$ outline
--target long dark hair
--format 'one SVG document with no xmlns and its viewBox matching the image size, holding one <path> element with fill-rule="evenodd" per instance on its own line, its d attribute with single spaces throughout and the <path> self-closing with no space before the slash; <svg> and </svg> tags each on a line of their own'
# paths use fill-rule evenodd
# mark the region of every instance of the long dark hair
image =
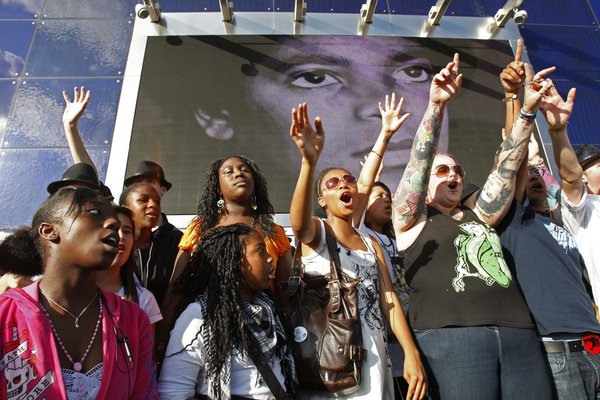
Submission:
<svg viewBox="0 0 600 400">
<path fill-rule="evenodd" d="M 134 274 L 136 268 L 133 247 L 127 260 L 120 270 L 120 279 L 124 289 L 124 298 L 137 304 L 139 304 L 139 297 L 137 291 L 137 285 L 135 281 Z M 124 215 L 131 221 L 135 237 L 136 224 L 133 220 L 133 213 L 129 208 L 122 206 L 115 206 L 116 213 Z"/>
<path fill-rule="evenodd" d="M 273 226 L 273 218 L 274 210 L 272 205 L 269 201 L 266 178 L 259 168 L 253 161 L 241 156 L 231 156 L 215 161 L 209 168 L 207 172 L 203 191 L 198 206 L 196 219 L 200 224 L 199 234 L 202 238 L 208 229 L 214 228 L 219 223 L 221 216 L 218 210 L 217 203 L 220 199 L 219 170 L 223 163 L 227 160 L 233 158 L 239 158 L 250 170 L 252 174 L 254 182 L 254 196 L 257 209 L 252 211 L 252 217 L 261 227 L 266 236 L 274 233 Z"/>
<path fill-rule="evenodd" d="M 210 342 L 203 344 L 207 355 L 206 366 L 207 376 L 213 378 L 218 377 L 221 367 L 235 345 L 238 350 L 246 352 L 247 348 L 242 319 L 241 300 L 239 292 L 239 286 L 241 271 L 244 261 L 245 246 L 244 241 L 246 236 L 255 230 L 249 225 L 238 223 L 207 230 L 193 253 L 189 262 L 183 273 L 174 283 L 175 291 L 182 294 L 181 302 L 178 308 L 178 316 L 189 303 L 195 302 L 199 295 L 205 294 L 207 298 L 207 309 L 203 311 L 203 317 L 209 332 L 218 333 L 211 336 Z M 197 332 L 196 337 L 179 352 L 183 351 L 191 345 L 201 332 Z"/>
</svg>

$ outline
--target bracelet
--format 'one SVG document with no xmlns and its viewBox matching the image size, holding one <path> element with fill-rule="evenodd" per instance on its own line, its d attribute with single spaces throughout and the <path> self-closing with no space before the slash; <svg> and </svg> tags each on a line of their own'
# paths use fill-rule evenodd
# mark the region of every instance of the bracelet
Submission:
<svg viewBox="0 0 600 400">
<path fill-rule="evenodd" d="M 544 159 L 540 156 L 539 155 L 528 163 L 531 164 L 529 165 L 535 166 L 538 167 L 536 166 L 544 165 Z"/>
<path fill-rule="evenodd" d="M 505 103 L 517 100 L 519 98 L 518 94 L 513 94 L 510 96 L 506 97 L 501 100 Z"/>
<path fill-rule="evenodd" d="M 535 119 L 536 115 L 536 113 L 528 113 L 524 111 L 522 108 L 519 112 L 519 118 L 520 118 L 526 121 L 531 121 Z"/>
<path fill-rule="evenodd" d="M 375 154 L 381 159 L 383 158 L 380 154 L 373 150 L 370 150 L 372 151 L 370 152 Z"/>
</svg>

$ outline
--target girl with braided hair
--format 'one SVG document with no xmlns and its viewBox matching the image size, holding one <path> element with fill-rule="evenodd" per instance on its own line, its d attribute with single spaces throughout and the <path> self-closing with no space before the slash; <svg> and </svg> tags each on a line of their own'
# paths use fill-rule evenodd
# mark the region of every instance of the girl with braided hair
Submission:
<svg viewBox="0 0 600 400">
<path fill-rule="evenodd" d="M 282 227 L 273 222 L 273 208 L 269 200 L 266 180 L 262 172 L 254 162 L 242 156 L 232 156 L 215 161 L 208 170 L 196 217 L 187 228 L 179 244 L 179 251 L 170 281 L 172 285 L 181 274 L 190 259 L 192 253 L 209 229 L 236 223 L 243 223 L 252 226 L 264 235 L 267 252 L 272 258 L 271 264 L 276 268 L 270 287 L 278 289 L 278 283 L 288 282 L 291 268 L 290 244 Z M 180 294 L 171 287 L 161 306 L 164 321 L 157 327 L 157 361 L 161 361 L 164 354 L 164 345 L 168 341 L 169 333 L 176 318 L 175 309 L 180 299 Z"/>
<path fill-rule="evenodd" d="M 263 234 L 249 225 L 238 223 L 206 230 L 187 267 L 175 283 L 174 290 L 182 295 L 179 309 L 186 308 L 177 320 L 169 341 L 159 384 L 160 397 L 172 399 L 186 399 L 191 397 L 216 399 L 255 398 L 270 398 L 274 395 L 255 363 L 256 357 L 261 356 L 286 392 L 292 392 L 295 380 L 294 363 L 281 321 L 276 312 L 273 301 L 264 293 L 270 286 L 274 271 L 271 256 L 267 253 Z"/>
</svg>

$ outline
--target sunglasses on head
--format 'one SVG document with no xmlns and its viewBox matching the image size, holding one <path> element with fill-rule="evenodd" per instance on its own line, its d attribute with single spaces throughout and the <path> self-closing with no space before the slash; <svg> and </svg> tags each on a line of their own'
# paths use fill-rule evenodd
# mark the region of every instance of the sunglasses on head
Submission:
<svg viewBox="0 0 600 400">
<path fill-rule="evenodd" d="M 441 164 L 437 166 L 436 166 L 432 174 L 434 174 L 439 178 L 447 177 L 449 174 L 451 170 L 455 172 L 454 173 L 462 178 L 464 178 L 465 174 L 465 171 L 463 167 L 457 164 L 457 165 L 450 166 L 445 164 Z"/>
<path fill-rule="evenodd" d="M 528 176 L 536 176 L 543 177 L 544 175 L 544 171 L 543 169 L 539 169 L 535 167 L 533 167 L 528 170 Z"/>
<path fill-rule="evenodd" d="M 347 174 L 341 177 L 334 177 L 330 178 L 324 182 L 325 189 L 329 190 L 333 190 L 338 188 L 342 180 L 343 180 L 346 184 L 355 185 L 357 181 L 355 177 L 349 174 Z"/>
</svg>

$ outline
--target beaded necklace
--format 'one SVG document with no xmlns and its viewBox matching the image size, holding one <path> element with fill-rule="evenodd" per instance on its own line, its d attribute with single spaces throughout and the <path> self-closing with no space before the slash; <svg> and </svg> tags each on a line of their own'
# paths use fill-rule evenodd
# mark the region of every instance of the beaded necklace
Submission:
<svg viewBox="0 0 600 400">
<path fill-rule="evenodd" d="M 58 334 L 57 330 L 56 330 L 49 313 L 44 306 L 40 303 L 42 309 L 46 315 L 49 321 L 54 336 L 66 357 L 73 365 L 73 370 L 80 372 L 82 368 L 82 364 L 87 356 L 95 340 L 102 318 L 103 305 L 102 300 L 102 296 L 99 299 L 99 316 L 91 339 L 80 361 L 75 362 L 71 356 L 68 352 L 64 344 Z"/>
</svg>

